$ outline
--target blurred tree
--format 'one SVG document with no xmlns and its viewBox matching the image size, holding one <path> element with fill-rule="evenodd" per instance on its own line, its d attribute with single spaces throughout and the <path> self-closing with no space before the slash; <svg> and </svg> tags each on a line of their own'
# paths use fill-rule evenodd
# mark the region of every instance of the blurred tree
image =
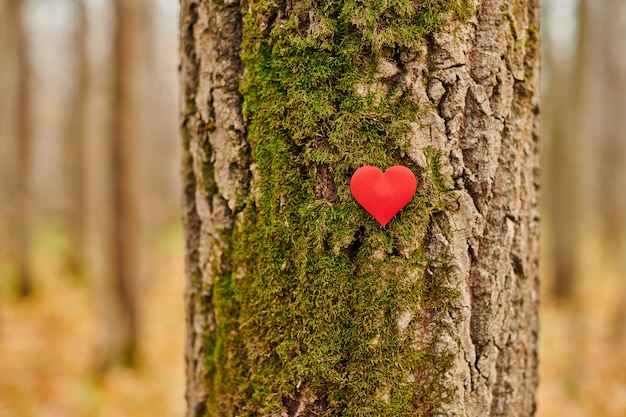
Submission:
<svg viewBox="0 0 626 417">
<path fill-rule="evenodd" d="M 31 112 L 30 69 L 26 33 L 23 16 L 25 2 L 21 0 L 2 0 L 0 4 L 0 131 L 2 182 L 2 231 L 3 249 L 8 252 L 10 261 L 15 264 L 19 286 L 19 293 L 24 296 L 30 294 L 32 287 L 29 255 L 30 249 L 30 180 Z"/>
<path fill-rule="evenodd" d="M 626 335 L 626 131 L 626 3 L 622 0 L 606 0 L 604 6 L 604 15 L 602 19 L 600 39 L 604 70 L 601 79 L 605 84 L 604 91 L 606 95 L 603 117 L 604 134 L 601 141 L 601 156 L 602 160 L 598 186 L 598 205 L 607 259 L 620 281 L 620 298 L 614 320 L 614 334 L 617 340 L 623 341 Z"/>
<path fill-rule="evenodd" d="M 142 91 L 137 88 L 143 67 L 141 63 L 145 56 L 144 48 L 146 38 L 150 36 L 149 25 L 150 9 L 148 0 L 114 0 L 115 27 L 113 49 L 113 100 L 111 156 L 112 192 L 112 218 L 111 261 L 114 297 L 121 313 L 116 324 L 117 330 L 121 330 L 119 349 L 123 360 L 130 364 L 135 363 L 138 334 L 138 322 L 136 300 L 136 290 L 138 270 L 138 194 L 136 165 L 138 160 L 138 149 L 137 145 L 141 132 L 140 108 Z"/>
<path fill-rule="evenodd" d="M 555 64 L 552 56 L 547 52 L 546 60 L 551 71 L 550 83 L 546 95 L 545 104 L 543 112 L 549 138 L 546 142 L 545 150 L 547 163 L 546 168 L 549 181 L 545 183 L 544 193 L 546 205 L 549 206 L 549 224 L 551 231 L 552 251 L 554 258 L 554 283 L 552 289 L 553 294 L 560 298 L 566 299 L 570 297 L 574 286 L 578 243 L 577 235 L 578 229 L 578 206 L 575 201 L 578 189 L 575 185 L 575 178 L 577 171 L 572 169 L 575 156 L 574 136 L 571 128 L 574 114 L 570 107 L 562 105 L 572 101 L 572 86 L 570 74 L 564 74 L 561 67 Z"/>
<path fill-rule="evenodd" d="M 86 182 L 87 168 L 86 156 L 87 112 L 89 80 L 89 62 L 87 50 L 87 12 L 85 0 L 74 0 L 73 4 L 75 20 L 74 32 L 72 38 L 72 55 L 73 61 L 72 86 L 67 114 L 64 150 L 64 168 L 66 188 L 68 192 L 70 203 L 67 222 L 70 227 L 72 246 L 69 262 L 72 270 L 75 274 L 80 274 L 85 270 L 86 256 L 86 238 L 85 234 L 87 205 L 86 200 Z"/>
<path fill-rule="evenodd" d="M 573 48 L 573 56 L 563 56 L 563 46 L 550 36 L 544 43 L 544 59 L 547 76 L 547 86 L 543 108 L 544 131 L 546 136 L 544 148 L 546 179 L 543 191 L 544 203 L 547 208 L 549 233 L 554 261 L 554 281 L 552 287 L 552 294 L 561 299 L 570 299 L 573 294 L 578 268 L 577 260 L 583 219 L 581 194 L 582 190 L 583 170 L 575 168 L 581 166 L 585 138 L 580 134 L 579 130 L 589 131 L 580 115 L 583 111 L 587 94 L 584 88 L 576 88 L 587 84 L 592 52 L 589 35 L 589 14 L 582 12 L 585 8 L 585 1 L 581 0 L 578 10 L 578 29 L 576 33 L 576 48 Z M 558 13 L 553 3 L 548 9 L 548 13 Z M 548 30 L 557 31 L 561 28 L 552 28 Z"/>
<path fill-rule="evenodd" d="M 305 2 L 182 0 L 180 26 L 182 59 L 185 223 L 187 236 L 187 386 L 188 416 L 270 415 L 275 416 L 352 415 L 533 415 L 536 374 L 538 217 L 538 1 L 502 0 L 431 2 Z M 358 167 L 369 164 L 384 168 L 401 163 L 417 173 L 419 187 L 411 203 L 384 229 L 354 202 L 349 190 L 350 177 Z"/>
<path fill-rule="evenodd" d="M 606 0 L 604 6 L 604 15 L 602 20 L 600 41 L 602 45 L 603 73 L 601 78 L 606 85 L 604 89 L 607 93 L 604 117 L 604 134 L 602 138 L 601 153 L 602 162 L 598 187 L 601 196 L 599 207 L 603 229 L 608 245 L 612 262 L 620 262 L 625 259 L 624 242 L 626 238 L 626 169 L 624 161 L 626 161 L 626 96 L 626 5 L 623 0 Z"/>
</svg>

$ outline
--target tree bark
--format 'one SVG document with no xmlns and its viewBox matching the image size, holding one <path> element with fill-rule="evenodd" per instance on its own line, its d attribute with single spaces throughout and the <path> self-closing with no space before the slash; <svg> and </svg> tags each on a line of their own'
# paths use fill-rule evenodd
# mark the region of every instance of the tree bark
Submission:
<svg viewBox="0 0 626 417">
<path fill-rule="evenodd" d="M 434 2 L 298 2 L 181 0 L 182 133 L 184 146 L 184 219 L 187 236 L 187 396 L 189 416 L 267 415 L 272 416 L 362 415 L 531 416 L 535 410 L 538 277 L 538 1 L 501 0 Z M 418 177 L 418 189 L 410 204 L 383 229 L 355 202 L 348 189 L 352 173 L 362 165 L 376 165 L 384 170 L 397 163 L 409 167 Z"/>
</svg>

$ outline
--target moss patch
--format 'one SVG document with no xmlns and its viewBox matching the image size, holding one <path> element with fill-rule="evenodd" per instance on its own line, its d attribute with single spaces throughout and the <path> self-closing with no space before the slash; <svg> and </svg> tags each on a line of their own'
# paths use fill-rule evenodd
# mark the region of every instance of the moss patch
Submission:
<svg viewBox="0 0 626 417">
<path fill-rule="evenodd" d="M 215 395 L 208 408 L 209 415 L 267 415 L 288 409 L 293 402 L 310 403 L 315 415 L 372 416 L 434 415 L 446 392 L 433 376 L 449 367 L 450 358 L 435 352 L 436 334 L 418 338 L 421 329 L 443 312 L 454 291 L 444 285 L 445 253 L 434 260 L 425 258 L 426 242 L 435 227 L 438 213 L 448 210 L 453 199 L 438 171 L 438 155 L 428 151 L 429 168 L 423 170 L 403 155 L 402 144 L 410 123 L 419 119 L 420 110 L 394 79 L 376 80 L 380 59 L 390 60 L 419 45 L 426 36 L 450 21 L 466 18 L 472 12 L 465 1 L 357 0 L 318 2 L 251 1 L 245 19 L 242 56 L 245 72 L 242 89 L 253 163 L 258 175 L 254 186 L 259 188 L 239 214 L 233 236 L 224 236 L 232 250 L 232 273 L 219 277 L 212 294 L 219 327 L 209 343 L 207 362 Z M 349 189 L 350 175 L 362 165 L 374 165 L 384 169 L 397 163 L 410 167 L 418 177 L 418 191 L 410 204 L 384 229 L 352 199 Z M 334 201 L 318 197 L 321 172 L 331 173 L 324 186 L 333 188 Z M 379 83 L 384 90 L 358 92 L 357 85 L 373 86 Z M 431 262 L 440 263 L 434 274 L 424 277 Z M 399 318 L 408 316 L 406 328 L 399 329 Z"/>
</svg>

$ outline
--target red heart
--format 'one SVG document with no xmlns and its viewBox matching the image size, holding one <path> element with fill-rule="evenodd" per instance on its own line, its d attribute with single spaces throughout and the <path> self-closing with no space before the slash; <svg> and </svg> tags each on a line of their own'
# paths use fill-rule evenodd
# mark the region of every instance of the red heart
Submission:
<svg viewBox="0 0 626 417">
<path fill-rule="evenodd" d="M 415 193 L 417 184 L 415 176 L 411 170 L 403 166 L 393 166 L 384 173 L 375 166 L 365 166 L 358 169 L 353 175 L 350 184 L 351 192 L 358 203 L 367 211 L 384 227 L 411 199 Z"/>
</svg>

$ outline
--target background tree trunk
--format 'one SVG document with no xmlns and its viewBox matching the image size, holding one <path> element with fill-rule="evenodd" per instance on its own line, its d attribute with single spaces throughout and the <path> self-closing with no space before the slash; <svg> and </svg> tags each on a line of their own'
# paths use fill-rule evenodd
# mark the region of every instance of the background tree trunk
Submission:
<svg viewBox="0 0 626 417">
<path fill-rule="evenodd" d="M 543 46 L 546 77 L 545 85 L 547 85 L 542 106 L 544 136 L 543 155 L 545 162 L 543 196 L 542 201 L 550 220 L 546 222 L 549 232 L 550 247 L 554 261 L 554 282 L 551 289 L 552 294 L 560 299 L 571 301 L 574 294 L 576 279 L 579 273 L 578 253 L 585 215 L 583 196 L 578 185 L 589 180 L 573 167 L 582 165 L 585 154 L 592 153 L 584 150 L 585 137 L 590 133 L 590 125 L 584 123 L 579 114 L 588 114 L 583 110 L 588 104 L 588 92 L 583 88 L 577 88 L 588 84 L 588 75 L 597 59 L 593 57 L 595 50 L 589 41 L 593 23 L 586 9 L 586 0 L 580 0 L 578 11 L 579 26 L 572 55 L 568 56 L 563 51 L 563 44 L 554 39 L 544 39 Z M 546 13 L 556 12 L 548 7 Z"/>
<path fill-rule="evenodd" d="M 599 77 L 607 84 L 603 88 L 614 91 L 606 102 L 603 113 L 604 123 L 604 130 L 602 137 L 600 175 L 598 189 L 601 193 L 599 208 L 603 231 L 607 239 L 607 250 L 614 249 L 615 253 L 611 254 L 612 260 L 618 262 L 624 258 L 623 241 L 626 234 L 626 224 L 624 223 L 626 207 L 626 197 L 624 191 L 626 187 L 626 170 L 623 163 L 626 152 L 626 135 L 624 130 L 626 123 L 623 116 L 626 109 L 626 58 L 625 45 L 626 25 L 623 20 L 626 13 L 626 7 L 621 0 L 606 0 L 604 10 L 604 14 L 601 18 L 601 28 L 600 43 L 606 47 L 602 49 L 603 69 L 604 74 Z"/>
<path fill-rule="evenodd" d="M 72 242 L 72 249 L 69 261 L 71 270 L 76 274 L 81 274 L 85 271 L 87 254 L 86 219 L 87 204 L 86 193 L 86 177 L 88 172 L 86 159 L 87 145 L 87 115 L 89 87 L 89 60 L 87 44 L 88 34 L 87 8 L 84 0 L 74 0 L 73 5 L 75 16 L 75 26 L 72 37 L 73 79 L 65 129 L 66 133 L 64 143 L 64 163 L 65 185 L 69 203 L 66 221 L 68 225 Z"/>
<path fill-rule="evenodd" d="M 605 131 L 601 141 L 601 167 L 598 186 L 601 193 L 597 199 L 605 245 L 604 251 L 607 255 L 607 259 L 617 276 L 621 278 L 620 299 L 614 320 L 614 333 L 617 341 L 623 341 L 626 335 L 626 260 L 624 256 L 626 251 L 626 173 L 624 162 L 626 158 L 626 121 L 624 117 L 626 109 L 626 6 L 622 0 L 607 0 L 605 7 L 605 17 L 601 19 L 602 29 L 601 39 L 604 62 L 604 74 L 600 77 L 606 84 L 607 98 L 603 114 Z"/>
<path fill-rule="evenodd" d="M 182 56 L 185 224 L 187 233 L 188 416 L 269 415 L 273 416 L 366 415 L 528 416 L 534 414 L 536 374 L 538 218 L 538 2 L 493 0 L 414 3 L 343 2 L 251 2 L 243 8 L 238 1 L 181 0 L 181 52 Z M 386 169 L 397 163 L 411 168 L 418 178 L 418 190 L 411 203 L 383 229 L 352 199 L 348 186 L 353 171 L 366 164 Z"/>
<path fill-rule="evenodd" d="M 111 156 L 112 192 L 112 238 L 111 243 L 113 292 L 116 303 L 120 310 L 119 321 L 114 325 L 119 329 L 120 341 L 118 348 L 123 360 L 134 364 L 137 351 L 138 333 L 138 323 L 136 299 L 137 276 L 139 271 L 138 262 L 139 232 L 137 190 L 138 185 L 137 158 L 138 141 L 141 137 L 141 117 L 140 106 L 142 96 L 141 81 L 142 62 L 145 56 L 145 39 L 150 36 L 148 22 L 150 9 L 146 0 L 116 0 L 114 4 L 115 26 L 115 34 L 113 48 L 113 100 Z"/>
<path fill-rule="evenodd" d="M 27 54 L 28 49 L 23 17 L 24 2 L 20 0 L 0 2 L 0 68 L 2 72 L 0 91 L 0 133 L 2 172 L 2 186 L 3 190 L 2 201 L 4 226 L 2 232 L 3 247 L 8 252 L 8 256 L 15 265 L 17 273 L 18 290 L 21 295 L 28 295 L 32 289 L 31 274 L 29 262 L 30 237 L 30 149 L 32 132 L 31 125 L 31 110 L 30 66 Z"/>
</svg>

